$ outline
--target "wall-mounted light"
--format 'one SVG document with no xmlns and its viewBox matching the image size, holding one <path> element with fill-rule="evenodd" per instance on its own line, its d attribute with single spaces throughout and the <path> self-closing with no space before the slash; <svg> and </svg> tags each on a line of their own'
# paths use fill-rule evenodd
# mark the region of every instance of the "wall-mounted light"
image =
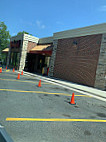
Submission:
<svg viewBox="0 0 106 142">
<path fill-rule="evenodd" d="M 73 44 L 76 45 L 78 44 L 77 41 L 73 41 Z"/>
</svg>

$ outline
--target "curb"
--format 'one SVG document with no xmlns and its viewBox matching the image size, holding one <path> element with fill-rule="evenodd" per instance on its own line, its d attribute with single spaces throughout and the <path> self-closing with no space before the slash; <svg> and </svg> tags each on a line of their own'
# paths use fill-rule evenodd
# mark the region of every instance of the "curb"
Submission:
<svg viewBox="0 0 106 142">
<path fill-rule="evenodd" d="M 50 82 L 54 84 L 56 84 L 63 87 L 63 86 L 68 89 L 76 91 L 84 94 L 85 92 L 87 96 L 88 95 L 95 97 L 94 96 L 96 96 L 96 98 L 100 99 L 101 97 L 101 101 L 103 98 L 103 101 L 106 101 L 106 91 L 104 91 L 90 87 L 86 86 L 80 85 L 73 83 L 69 82 L 71 83 L 64 81 L 62 81 L 58 79 L 53 79 L 49 77 L 46 77 L 39 75 L 27 72 L 24 71 L 24 75 L 33 76 L 34 77 L 38 77 L 35 79 L 39 79 L 37 80 L 42 79 L 44 80 L 42 81 Z"/>
<path fill-rule="evenodd" d="M 13 142 L 13 141 L 7 133 L 3 126 L 0 125 L 0 142 Z"/>
</svg>

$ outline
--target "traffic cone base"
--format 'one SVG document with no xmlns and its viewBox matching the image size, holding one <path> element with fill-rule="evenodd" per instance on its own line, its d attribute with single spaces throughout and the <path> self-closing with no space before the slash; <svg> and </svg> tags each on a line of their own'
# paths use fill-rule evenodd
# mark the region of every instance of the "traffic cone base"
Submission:
<svg viewBox="0 0 106 142">
<path fill-rule="evenodd" d="M 13 67 L 13 72 L 15 72 L 15 69 Z"/>
<path fill-rule="evenodd" d="M 20 74 L 18 73 L 17 79 L 20 79 Z"/>
<path fill-rule="evenodd" d="M 77 105 L 75 104 L 77 103 L 73 104 L 70 102 L 68 103 L 72 105 Z"/>
<path fill-rule="evenodd" d="M 38 87 L 41 87 L 41 79 L 38 84 Z"/>
<path fill-rule="evenodd" d="M 0 68 L 0 73 L 2 73 L 2 68 Z"/>
<path fill-rule="evenodd" d="M 71 101 L 69 102 L 71 105 L 75 105 L 76 104 L 74 100 L 74 93 L 72 93 Z"/>
</svg>

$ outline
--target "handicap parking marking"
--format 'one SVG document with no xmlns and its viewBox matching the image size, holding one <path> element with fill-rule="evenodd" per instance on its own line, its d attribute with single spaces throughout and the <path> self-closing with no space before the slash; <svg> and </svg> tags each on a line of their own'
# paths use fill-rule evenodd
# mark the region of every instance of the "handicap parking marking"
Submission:
<svg viewBox="0 0 106 142">
<path fill-rule="evenodd" d="M 6 121 L 30 121 L 43 122 L 91 122 L 102 123 L 106 123 L 106 120 L 104 119 L 101 120 L 97 119 L 73 119 L 59 118 L 14 118 L 8 117 L 7 116 Z"/>
<path fill-rule="evenodd" d="M 54 92 L 56 93 L 52 92 L 45 92 L 41 91 L 43 92 L 39 91 L 30 91 L 20 90 L 6 89 L 0 89 L 0 91 L 3 91 L 14 92 L 27 93 L 34 93 L 38 94 L 36 93 L 41 94 L 48 94 L 52 95 L 56 94 L 57 95 L 68 96 L 72 96 L 71 94 L 62 93 L 58 93 Z M 91 96 L 85 95 L 74 95 L 74 96 L 83 97 L 89 97 Z"/>
</svg>

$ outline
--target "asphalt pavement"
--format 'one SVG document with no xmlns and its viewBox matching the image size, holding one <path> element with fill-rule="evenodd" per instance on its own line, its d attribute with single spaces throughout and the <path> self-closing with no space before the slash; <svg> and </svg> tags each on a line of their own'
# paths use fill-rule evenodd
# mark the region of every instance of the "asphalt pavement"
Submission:
<svg viewBox="0 0 106 142">
<path fill-rule="evenodd" d="M 68 102 L 70 102 L 73 90 L 69 90 L 63 87 L 58 86 L 54 84 L 45 82 L 41 80 L 41 87 L 38 87 L 38 82 L 39 80 L 34 77 L 24 76 L 20 76 L 20 80 L 17 80 L 17 72 L 13 73 L 12 70 L 5 70 L 5 68 L 1 74 L 0 72 L 0 124 L 5 127 L 9 135 L 10 135 L 14 142 L 106 142 L 106 102 L 99 100 L 85 94 L 82 94 L 74 90 L 76 105 L 72 105 Z"/>
</svg>

